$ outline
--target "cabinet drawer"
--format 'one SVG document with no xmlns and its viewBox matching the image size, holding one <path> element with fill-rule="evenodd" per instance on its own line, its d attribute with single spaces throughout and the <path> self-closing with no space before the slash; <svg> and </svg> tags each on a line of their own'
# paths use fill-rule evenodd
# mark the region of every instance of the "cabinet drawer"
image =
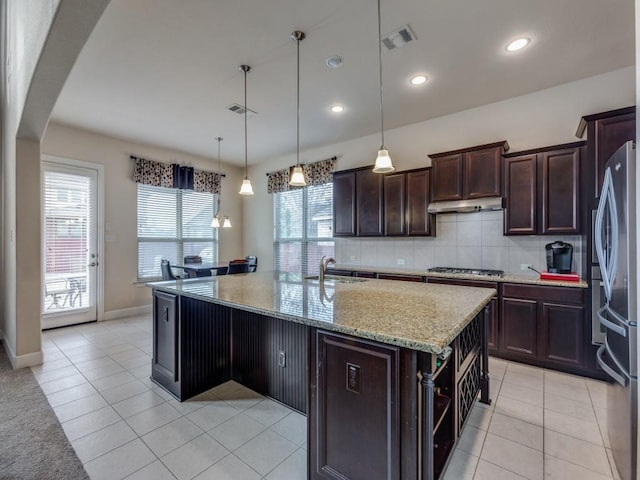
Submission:
<svg viewBox="0 0 640 480">
<path fill-rule="evenodd" d="M 564 304 L 576 304 L 581 305 L 584 301 L 584 289 L 578 288 L 530 285 L 512 284 L 502 284 L 502 296 L 505 297 L 546 301 L 553 302 L 558 302 Z"/>
<path fill-rule="evenodd" d="M 413 275 L 395 274 L 389 274 L 379 273 L 377 277 L 378 279 L 389 280 L 409 281 L 414 282 L 419 282 L 421 283 L 425 281 L 422 276 Z"/>
<path fill-rule="evenodd" d="M 478 281 L 472 280 L 463 280 L 455 279 L 439 278 L 427 277 L 427 283 L 442 284 L 452 285 L 473 287 L 486 288 L 492 288 L 498 290 L 498 286 L 497 282 Z"/>
</svg>

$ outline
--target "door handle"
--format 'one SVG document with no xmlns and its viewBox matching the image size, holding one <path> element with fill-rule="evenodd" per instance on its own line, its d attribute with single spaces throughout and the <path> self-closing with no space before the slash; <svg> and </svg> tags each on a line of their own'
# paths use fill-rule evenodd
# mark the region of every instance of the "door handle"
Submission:
<svg viewBox="0 0 640 480">
<path fill-rule="evenodd" d="M 600 367 L 612 378 L 617 382 L 624 387 L 626 387 L 626 379 L 613 370 L 604 360 L 602 356 L 605 349 L 604 343 L 597 351 L 596 358 L 597 356 L 597 361 Z"/>
<path fill-rule="evenodd" d="M 626 338 L 627 334 L 626 329 L 620 326 L 615 324 L 604 317 L 603 314 L 607 310 L 607 306 L 605 305 L 598 310 L 597 314 L 600 324 Z"/>
<path fill-rule="evenodd" d="M 98 265 L 98 263 L 96 262 L 92 262 L 87 265 L 90 267 L 94 267 Z"/>
</svg>

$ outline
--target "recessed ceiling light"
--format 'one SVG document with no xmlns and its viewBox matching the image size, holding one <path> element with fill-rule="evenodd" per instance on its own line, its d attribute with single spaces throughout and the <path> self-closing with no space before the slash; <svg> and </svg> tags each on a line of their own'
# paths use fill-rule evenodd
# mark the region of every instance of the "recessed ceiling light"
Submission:
<svg viewBox="0 0 640 480">
<path fill-rule="evenodd" d="M 410 81 L 411 85 L 421 85 L 427 82 L 428 79 L 426 75 L 417 75 L 413 77 L 412 77 Z"/>
<path fill-rule="evenodd" d="M 340 105 L 332 105 L 330 108 L 331 112 L 336 113 L 342 113 L 344 110 L 344 106 Z"/>
<path fill-rule="evenodd" d="M 514 52 L 522 49 L 525 47 L 530 43 L 530 39 L 525 37 L 521 37 L 521 38 L 516 39 L 511 42 L 506 46 L 506 50 L 509 52 Z"/>
<path fill-rule="evenodd" d="M 331 68 L 337 68 L 341 66 L 343 62 L 343 58 L 342 57 L 338 55 L 333 55 L 335 56 L 328 57 L 326 60 L 326 65 Z"/>
</svg>

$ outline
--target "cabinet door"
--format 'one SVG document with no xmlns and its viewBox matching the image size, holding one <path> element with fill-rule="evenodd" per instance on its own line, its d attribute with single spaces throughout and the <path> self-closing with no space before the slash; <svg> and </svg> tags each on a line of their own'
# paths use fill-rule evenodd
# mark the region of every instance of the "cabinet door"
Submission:
<svg viewBox="0 0 640 480">
<path fill-rule="evenodd" d="M 542 316 L 544 345 L 543 360 L 550 362 L 577 367 L 583 367 L 585 362 L 584 353 L 584 334 L 585 310 L 583 306 L 562 305 L 544 302 L 542 306 Z"/>
<path fill-rule="evenodd" d="M 334 236 L 354 236 L 356 232 L 355 189 L 355 172 L 336 172 L 333 176 L 333 195 L 334 217 Z"/>
<path fill-rule="evenodd" d="M 407 199 L 407 231 L 408 235 L 423 236 L 428 236 L 435 235 L 435 216 L 427 213 L 427 209 L 429 201 L 430 173 L 429 169 L 418 171 L 406 173 Z"/>
<path fill-rule="evenodd" d="M 406 226 L 406 177 L 404 173 L 388 175 L 383 177 L 384 185 L 384 219 L 385 223 L 384 230 L 385 235 L 391 236 L 394 235 L 406 235 L 407 231 Z"/>
<path fill-rule="evenodd" d="M 504 215 L 504 235 L 531 235 L 537 233 L 537 156 L 533 154 L 505 159 L 505 186 L 506 208 Z"/>
<path fill-rule="evenodd" d="M 469 152 L 464 154 L 464 178 L 463 193 L 464 197 L 469 199 L 486 197 L 501 196 L 501 171 L 502 147 L 493 147 L 486 149 Z"/>
<path fill-rule="evenodd" d="M 383 233 L 383 182 L 384 176 L 379 174 L 374 173 L 370 170 L 360 170 L 356 172 L 356 184 L 357 228 L 356 232 L 358 236 L 381 236 Z"/>
<path fill-rule="evenodd" d="M 309 479 L 342 479 L 395 480 L 400 478 L 399 449 L 399 348 L 384 345 L 327 332 L 317 331 L 313 339 L 315 352 L 311 361 L 312 369 L 309 432 Z"/>
<path fill-rule="evenodd" d="M 576 234 L 580 233 L 580 212 L 579 208 L 580 198 L 580 173 L 579 169 L 580 155 L 580 150 L 576 148 L 556 151 L 539 153 L 542 170 L 542 200 L 540 205 L 541 211 L 541 224 L 539 232 L 543 234 L 557 234 L 561 233 Z"/>
<path fill-rule="evenodd" d="M 153 298 L 154 335 L 153 344 L 152 377 L 176 395 L 180 396 L 179 353 L 179 340 L 177 306 L 177 296 L 163 292 L 155 291 Z"/>
<path fill-rule="evenodd" d="M 438 201 L 459 200 L 463 198 L 462 176 L 463 172 L 463 154 L 454 154 L 449 156 L 434 158 L 432 160 L 432 180 L 433 182 L 431 186 L 433 195 L 432 199 L 434 202 Z"/>
<path fill-rule="evenodd" d="M 530 360 L 535 360 L 538 358 L 537 309 L 537 302 L 534 300 L 529 300 L 509 298 L 503 298 L 501 307 L 502 319 L 502 334 L 501 351 L 508 354 Z"/>
<path fill-rule="evenodd" d="M 626 142 L 630 140 L 635 140 L 636 129 L 635 126 L 635 113 L 627 113 L 627 114 L 595 120 L 595 159 L 596 181 L 595 190 L 598 197 L 601 189 L 604 177 L 604 168 L 607 161 L 616 150 Z"/>
</svg>

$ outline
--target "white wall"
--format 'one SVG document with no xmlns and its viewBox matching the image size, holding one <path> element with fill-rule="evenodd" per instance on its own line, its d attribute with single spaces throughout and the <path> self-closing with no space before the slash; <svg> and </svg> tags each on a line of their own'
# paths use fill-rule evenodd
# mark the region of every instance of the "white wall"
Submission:
<svg viewBox="0 0 640 480">
<path fill-rule="evenodd" d="M 428 154 L 493 142 L 506 139 L 514 151 L 577 141 L 575 134 L 580 118 L 584 115 L 635 105 L 635 67 L 615 71 L 499 102 L 385 132 L 385 139 L 396 168 L 400 170 L 430 166 Z M 273 264 L 273 200 L 266 192 L 266 173 L 293 165 L 295 161 L 295 152 L 290 155 L 276 158 L 250 168 L 250 175 L 256 195 L 243 202 L 244 214 L 244 250 L 252 252 L 259 256 L 264 269 Z M 379 144 L 379 134 L 348 141 L 326 146 L 301 153 L 301 162 L 306 163 L 337 156 L 336 171 L 373 164 Z M 395 240 L 380 240 L 389 243 Z"/>
<path fill-rule="evenodd" d="M 42 142 L 42 153 L 62 157 L 81 160 L 104 165 L 105 175 L 105 223 L 110 225 L 109 235 L 115 236 L 115 242 L 105 242 L 104 262 L 105 270 L 105 313 L 151 304 L 151 296 L 148 288 L 134 285 L 137 276 L 136 205 L 137 184 L 132 181 L 132 162 L 129 157 L 133 155 L 157 161 L 177 163 L 211 171 L 217 171 L 217 149 L 215 160 L 153 146 L 140 144 L 50 122 Z M 221 162 L 221 172 L 227 175 L 222 181 L 221 213 L 229 216 L 235 228 L 219 230 L 219 258 L 223 260 L 245 256 L 242 247 L 242 210 L 238 190 L 242 180 L 242 170 Z"/>
<path fill-rule="evenodd" d="M 2 71 L 1 79 L 2 104 L 1 108 L 2 148 L 1 154 L 2 168 L 2 231 L 1 268 L 2 316 L 0 328 L 3 332 L 4 343 L 12 360 L 23 351 L 30 352 L 39 350 L 39 341 L 22 343 L 24 348 L 19 348 L 17 322 L 18 313 L 17 286 L 16 219 L 17 201 L 16 187 L 17 175 L 16 150 L 16 134 L 33 74 L 58 4 L 59 0 L 42 1 L 38 0 L 9 0 L 2 3 L 2 24 L 1 41 L 2 47 L 0 63 Z"/>
</svg>

